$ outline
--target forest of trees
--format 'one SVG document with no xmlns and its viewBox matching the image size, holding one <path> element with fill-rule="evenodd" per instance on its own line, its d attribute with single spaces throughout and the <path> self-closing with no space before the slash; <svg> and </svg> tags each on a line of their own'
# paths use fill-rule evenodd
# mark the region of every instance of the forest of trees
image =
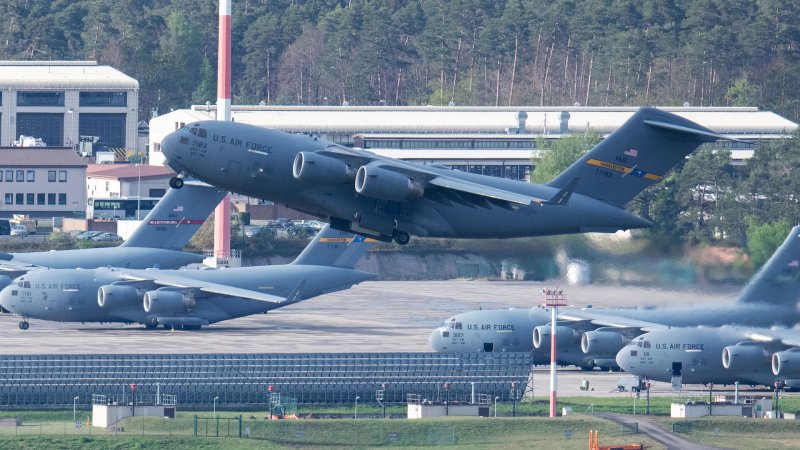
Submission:
<svg viewBox="0 0 800 450">
<path fill-rule="evenodd" d="M 800 2 L 789 0 L 450 0 L 233 0 L 233 102 L 240 104 L 331 104 L 446 105 L 451 101 L 460 105 L 682 105 L 746 105 L 767 108 L 796 121 L 800 118 Z M 210 0 L 9 0 L 0 3 L 0 59 L 35 60 L 95 60 L 115 67 L 141 81 L 140 118 L 146 120 L 153 109 L 163 112 L 216 99 L 217 1 Z"/>
<path fill-rule="evenodd" d="M 633 105 L 758 106 L 797 121 L 800 117 L 800 4 L 795 0 L 448 0 L 233 0 L 233 104 L 325 104 L 448 105 L 571 105 L 606 106 Z M 129 74 L 140 81 L 140 117 L 216 100 L 217 1 L 209 0 L 8 0 L 0 3 L 0 60 L 96 60 Z M 653 236 L 664 243 L 726 241 L 744 245 L 747 229 L 778 222 L 784 228 L 800 221 L 800 136 L 789 141 L 761 147 L 747 167 L 731 168 L 726 152 L 700 151 L 664 181 L 637 198 L 634 208 L 657 224 Z M 584 149 L 593 137 L 577 137 Z"/>
</svg>

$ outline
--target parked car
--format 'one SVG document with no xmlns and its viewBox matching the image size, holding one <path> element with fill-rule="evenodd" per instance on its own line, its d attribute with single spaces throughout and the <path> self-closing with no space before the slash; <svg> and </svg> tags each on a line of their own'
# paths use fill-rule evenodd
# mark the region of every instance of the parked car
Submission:
<svg viewBox="0 0 800 450">
<path fill-rule="evenodd" d="M 13 236 L 17 236 L 24 237 L 28 235 L 28 231 L 26 227 L 23 225 L 18 224 L 16 225 L 12 225 L 10 231 L 10 235 Z"/>
<path fill-rule="evenodd" d="M 111 232 L 104 232 L 100 234 L 90 238 L 91 241 L 100 242 L 121 242 L 122 238 L 118 234 Z"/>
<path fill-rule="evenodd" d="M 91 240 L 91 238 L 99 235 L 105 232 L 101 231 L 93 230 L 86 230 L 88 231 L 83 231 L 76 234 L 75 234 L 74 238 L 78 240 Z"/>
</svg>

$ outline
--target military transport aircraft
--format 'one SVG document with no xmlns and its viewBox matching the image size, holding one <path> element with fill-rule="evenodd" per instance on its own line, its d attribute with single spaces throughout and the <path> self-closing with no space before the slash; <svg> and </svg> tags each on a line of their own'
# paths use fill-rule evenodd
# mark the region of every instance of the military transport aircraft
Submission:
<svg viewBox="0 0 800 450">
<path fill-rule="evenodd" d="M 307 135 L 288 133 L 234 122 L 204 121 L 191 123 L 162 139 L 161 150 L 168 166 L 183 176 L 189 176 L 230 191 L 274 201 L 327 220 L 333 228 L 368 235 L 380 240 L 406 244 L 411 236 L 465 238 L 505 238 L 591 232 L 607 232 L 652 226 L 650 222 L 625 210 L 624 206 L 645 188 L 662 179 L 665 173 L 701 144 L 723 138 L 712 131 L 679 116 L 653 108 L 642 108 L 618 129 L 553 180 L 544 185 L 468 173 L 438 165 L 424 165 L 380 156 L 365 150 L 350 148 Z M 172 187 L 180 187 L 184 181 L 178 176 L 170 181 Z"/>
<path fill-rule="evenodd" d="M 0 253 L 0 288 L 10 284 L 12 279 L 31 270 L 43 268 L 94 268 L 108 266 L 131 268 L 146 268 L 150 267 L 177 268 L 193 263 L 203 262 L 203 255 L 181 251 L 227 193 L 219 189 L 199 183 L 187 183 L 184 190 L 170 189 L 149 213 L 130 237 L 121 245 L 114 247 L 18 253 Z"/>
<path fill-rule="evenodd" d="M 796 389 L 800 387 L 800 333 L 797 329 L 723 326 L 722 327 L 666 328 L 646 333 L 636 338 L 618 352 L 616 359 L 620 368 L 630 373 L 650 380 L 672 382 L 677 390 L 683 383 L 698 384 L 731 384 L 738 381 L 743 384 L 773 386 L 776 382 L 785 387 Z"/>
<path fill-rule="evenodd" d="M 617 352 L 635 337 L 645 332 L 670 327 L 741 325 L 756 327 L 792 326 L 800 322 L 800 312 L 797 307 L 800 296 L 800 225 L 793 228 L 785 240 L 768 261 L 742 290 L 735 304 L 723 306 L 717 305 L 702 305 L 646 309 L 560 309 L 557 334 L 559 362 L 587 368 L 597 367 L 612 368 L 616 366 Z M 532 309 L 482 310 L 462 313 L 445 320 L 428 338 L 435 351 L 531 351 L 531 334 L 533 334 L 533 348 L 549 349 L 550 335 L 550 309 L 538 307 Z M 534 354 L 537 363 L 549 362 L 549 352 L 541 351 Z"/>
<path fill-rule="evenodd" d="M 284 265 L 221 269 L 190 269 L 176 270 L 105 268 L 89 269 L 41 269 L 21 276 L 0 292 L 0 305 L 21 317 L 20 328 L 27 329 L 28 318 L 65 322 L 109 322 L 140 323 L 151 329 L 161 325 L 167 328 L 198 329 L 202 326 L 225 320 L 268 311 L 326 293 L 347 289 L 363 281 L 376 278 L 375 274 L 354 270 L 354 266 L 374 240 L 330 229 L 327 225 L 292 263 Z"/>
</svg>

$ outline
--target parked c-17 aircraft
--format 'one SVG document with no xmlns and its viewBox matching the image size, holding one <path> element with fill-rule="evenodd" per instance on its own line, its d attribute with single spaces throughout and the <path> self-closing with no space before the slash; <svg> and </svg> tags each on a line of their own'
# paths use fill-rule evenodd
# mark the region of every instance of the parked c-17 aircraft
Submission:
<svg viewBox="0 0 800 450">
<path fill-rule="evenodd" d="M 703 143 L 723 138 L 712 131 L 679 116 L 653 108 L 641 108 L 619 128 L 554 179 L 544 185 L 468 173 L 438 165 L 424 165 L 380 156 L 366 150 L 350 148 L 307 135 L 288 133 L 234 122 L 204 121 L 191 123 L 162 139 L 161 150 L 168 166 L 183 176 L 189 176 L 230 191 L 277 202 L 327 220 L 333 228 L 368 235 L 380 240 L 406 244 L 411 236 L 463 238 L 506 238 L 590 232 L 607 232 L 652 226 L 650 222 L 625 210 L 624 206 L 645 188 L 662 179 L 666 172 Z M 171 187 L 181 187 L 184 178 L 176 177 L 170 181 Z"/>
<path fill-rule="evenodd" d="M 557 338 L 559 363 L 575 365 L 585 368 L 599 367 L 616 368 L 617 352 L 636 336 L 645 332 L 668 327 L 717 326 L 738 324 L 756 327 L 793 326 L 800 320 L 797 304 L 800 299 L 800 278 L 797 274 L 800 255 L 800 225 L 792 229 L 786 239 L 767 262 L 742 290 L 735 304 L 727 306 L 707 305 L 645 309 L 563 309 L 559 311 Z M 533 348 L 549 348 L 550 334 L 550 309 L 537 307 L 530 309 L 488 310 L 472 311 L 456 315 L 443 322 L 430 336 L 429 341 L 435 351 L 531 351 L 531 334 L 533 334 Z M 541 351 L 533 358 L 537 364 L 549 362 L 548 352 Z"/>
<path fill-rule="evenodd" d="M 178 270 L 99 268 L 91 270 L 79 269 L 42 269 L 20 276 L 14 283 L 0 291 L 0 305 L 21 317 L 20 329 L 28 329 L 27 320 L 31 318 L 64 322 L 109 322 L 140 323 L 151 329 L 161 325 L 168 328 L 198 329 L 208 324 L 253 314 L 262 313 L 326 293 L 347 289 L 363 281 L 376 278 L 375 274 L 354 270 L 354 266 L 374 240 L 330 229 L 327 225 L 292 263 L 284 265 L 221 269 L 186 269 Z"/>
<path fill-rule="evenodd" d="M 198 183 L 187 183 L 184 189 L 170 189 L 148 214 L 130 237 L 121 245 L 114 247 L 19 253 L 0 253 L 0 288 L 10 284 L 12 279 L 29 271 L 44 268 L 82 268 L 87 269 L 108 266 L 131 268 L 161 267 L 169 269 L 202 262 L 203 255 L 181 251 L 227 193 L 219 189 Z"/>
<path fill-rule="evenodd" d="M 758 328 L 722 326 L 724 327 L 672 328 L 655 330 L 641 335 L 619 351 L 616 358 L 620 368 L 634 375 L 652 380 L 671 382 L 677 387 L 684 383 L 697 384 L 731 384 L 738 382 L 743 384 L 773 386 L 776 382 L 790 389 L 800 389 L 800 330 L 784 328 Z"/>
</svg>

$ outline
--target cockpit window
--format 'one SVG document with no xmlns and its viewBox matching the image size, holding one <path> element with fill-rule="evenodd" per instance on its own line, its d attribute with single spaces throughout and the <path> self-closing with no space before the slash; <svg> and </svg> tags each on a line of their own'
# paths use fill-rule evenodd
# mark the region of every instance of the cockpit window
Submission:
<svg viewBox="0 0 800 450">
<path fill-rule="evenodd" d="M 189 132 L 194 135 L 197 135 L 198 129 L 196 128 L 190 128 Z"/>
<path fill-rule="evenodd" d="M 643 341 L 643 348 L 644 348 L 648 349 L 651 348 L 650 341 L 645 341 L 647 340 Z"/>
<path fill-rule="evenodd" d="M 26 288 L 30 288 L 31 286 L 29 281 L 24 281 L 23 283 L 23 287 Z"/>
<path fill-rule="evenodd" d="M 454 322 L 456 323 L 452 324 L 451 328 L 457 330 L 461 330 L 462 328 L 462 323 L 460 322 Z"/>
<path fill-rule="evenodd" d="M 207 132 L 205 129 L 201 128 L 199 128 L 198 131 L 198 137 L 202 138 L 206 138 L 207 136 Z"/>
</svg>

